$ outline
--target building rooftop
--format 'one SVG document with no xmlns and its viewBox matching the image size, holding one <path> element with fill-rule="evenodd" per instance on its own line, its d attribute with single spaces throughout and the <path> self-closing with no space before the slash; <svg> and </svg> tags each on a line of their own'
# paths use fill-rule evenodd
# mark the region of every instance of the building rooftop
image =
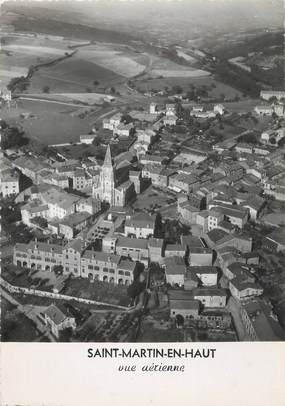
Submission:
<svg viewBox="0 0 285 406">
<path fill-rule="evenodd" d="M 92 216 L 91 215 L 91 214 L 87 212 L 79 212 L 75 213 L 65 217 L 64 219 L 59 221 L 59 225 L 60 224 L 66 225 L 72 227 L 77 225 L 80 224 L 85 221 Z"/>
<path fill-rule="evenodd" d="M 118 267 L 118 269 L 126 270 L 129 271 L 134 272 L 134 270 L 136 266 L 136 262 L 131 261 L 127 260 L 122 260 L 124 259 L 120 260 Z"/>
<path fill-rule="evenodd" d="M 227 232 L 224 231 L 220 229 L 213 229 L 207 233 L 208 238 L 215 244 L 221 240 L 225 237 L 228 236 Z"/>
<path fill-rule="evenodd" d="M 121 237 L 121 235 L 118 239 L 117 243 L 117 247 L 121 247 L 143 249 L 147 249 L 148 240 L 144 239 L 131 238 L 127 237 Z"/>
<path fill-rule="evenodd" d="M 69 317 L 63 313 L 56 305 L 52 304 L 44 311 L 44 314 L 49 318 L 57 325 L 61 324 L 61 323 Z"/>
<path fill-rule="evenodd" d="M 168 293 L 169 300 L 177 300 L 182 301 L 193 300 L 193 298 L 192 291 L 185 290 L 171 289 L 172 290 L 168 290 L 167 295 Z"/>
<path fill-rule="evenodd" d="M 191 298 L 187 300 L 183 299 L 185 300 L 170 299 L 170 308 L 173 309 L 179 309 L 184 310 L 182 309 L 189 310 L 196 310 L 198 311 L 200 307 L 200 303 L 198 300 L 192 299 Z"/>
<path fill-rule="evenodd" d="M 43 243 L 44 242 L 31 241 L 30 243 L 26 245 L 29 250 L 35 250 L 47 252 L 54 253 L 62 254 L 63 247 L 59 245 L 55 244 Z M 17 248 L 17 243 L 16 246 Z"/>
<path fill-rule="evenodd" d="M 118 255 L 110 254 L 111 253 L 100 252 L 92 250 L 85 250 L 82 256 L 83 259 L 87 259 L 91 260 L 93 259 L 101 262 L 112 263 L 118 264 L 120 262 L 120 258 L 122 258 Z"/>
<path fill-rule="evenodd" d="M 247 289 L 254 289 L 258 290 L 263 291 L 261 285 L 255 282 L 249 281 L 245 279 L 242 277 L 236 277 L 231 280 L 230 283 L 231 284 L 239 291 L 243 291 Z"/>
<path fill-rule="evenodd" d="M 164 258 L 165 270 L 166 273 L 171 275 L 176 274 L 184 274 L 186 270 L 186 266 L 184 261 L 183 258 L 176 256 L 172 256 L 174 257 L 168 257 Z"/>
<path fill-rule="evenodd" d="M 171 251 L 169 252 L 173 251 L 173 252 L 177 251 L 181 252 L 185 252 L 185 248 L 182 245 L 178 244 L 167 244 L 165 248 L 165 251 Z"/>
<path fill-rule="evenodd" d="M 42 162 L 41 160 L 34 157 L 28 156 L 22 156 L 13 161 L 13 166 L 20 167 L 18 168 L 28 169 L 34 172 L 38 172 L 44 169 L 50 168 L 50 165 L 47 164 Z"/>
<path fill-rule="evenodd" d="M 153 228 L 155 224 L 155 222 L 156 216 L 151 216 L 146 213 L 138 213 L 133 216 L 125 221 L 125 227 L 146 228 Z"/>
<path fill-rule="evenodd" d="M 273 315 L 271 306 L 267 303 L 259 299 L 255 299 L 242 306 L 250 320 L 259 341 L 277 341 L 284 340 L 284 333 L 281 328 L 277 320 Z"/>
<path fill-rule="evenodd" d="M 161 238 L 149 238 L 148 243 L 149 247 L 155 248 L 159 248 L 162 249 L 164 242 L 165 241 Z"/>
<path fill-rule="evenodd" d="M 180 240 L 181 238 L 181 243 L 183 247 L 189 247 L 189 249 L 194 248 L 199 248 L 199 247 L 203 248 L 205 247 L 201 239 L 198 237 L 190 235 L 181 235 Z"/>
<path fill-rule="evenodd" d="M 60 189 L 53 187 L 43 192 L 41 196 L 43 201 L 47 204 L 51 204 L 56 205 L 64 209 L 68 209 L 69 208 L 79 200 L 80 200 L 80 197 L 66 192 Z"/>
<path fill-rule="evenodd" d="M 212 274 L 216 275 L 218 274 L 218 270 L 217 267 L 213 266 L 190 266 L 188 269 L 196 274 Z"/>
<path fill-rule="evenodd" d="M 212 288 L 197 288 L 193 289 L 193 293 L 194 297 L 203 296 L 216 296 L 225 297 L 227 296 L 226 289 L 218 288 L 214 287 Z"/>
<path fill-rule="evenodd" d="M 84 242 L 80 239 L 75 239 L 69 242 L 64 246 L 64 250 L 71 249 L 72 249 L 80 253 L 83 251 L 84 247 Z"/>
</svg>

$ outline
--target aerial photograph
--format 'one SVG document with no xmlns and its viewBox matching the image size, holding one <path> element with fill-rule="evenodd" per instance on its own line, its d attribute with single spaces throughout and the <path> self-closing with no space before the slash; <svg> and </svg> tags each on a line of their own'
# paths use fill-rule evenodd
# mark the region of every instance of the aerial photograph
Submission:
<svg viewBox="0 0 285 406">
<path fill-rule="evenodd" d="M 285 96 L 284 73 L 284 21 L 282 0 L 175 0 L 19 1 L 0 1 L 0 131 L 1 137 L 0 190 L 1 212 L 1 342 L 123 342 L 127 343 L 285 341 Z"/>
</svg>

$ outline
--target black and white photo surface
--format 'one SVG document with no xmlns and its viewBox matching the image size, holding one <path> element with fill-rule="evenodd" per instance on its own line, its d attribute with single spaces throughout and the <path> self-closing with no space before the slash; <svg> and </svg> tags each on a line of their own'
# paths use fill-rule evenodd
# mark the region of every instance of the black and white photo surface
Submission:
<svg viewBox="0 0 285 406">
<path fill-rule="evenodd" d="M 111 342 L 116 343 L 285 341 L 285 115 L 283 2 L 278 0 L 241 0 L 121 1 L 117 0 L 63 1 L 5 1 L 1 3 L 0 27 L 1 235 L 1 341 L 6 342 Z"/>
</svg>

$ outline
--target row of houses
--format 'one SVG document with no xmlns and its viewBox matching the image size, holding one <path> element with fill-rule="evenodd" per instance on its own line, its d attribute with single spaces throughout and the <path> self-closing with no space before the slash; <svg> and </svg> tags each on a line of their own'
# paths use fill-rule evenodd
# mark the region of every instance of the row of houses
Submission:
<svg viewBox="0 0 285 406">
<path fill-rule="evenodd" d="M 91 280 L 99 280 L 112 283 L 123 284 L 130 284 L 133 280 L 137 263 L 123 258 L 119 255 L 101 252 L 96 252 L 92 250 L 86 249 L 85 245 L 81 239 L 74 239 L 64 246 L 33 241 L 27 244 L 16 244 L 14 248 L 13 259 L 13 263 L 17 266 L 25 267 L 38 270 L 51 271 L 61 266 L 64 274 L 70 274 L 76 277 L 88 278 Z"/>
</svg>

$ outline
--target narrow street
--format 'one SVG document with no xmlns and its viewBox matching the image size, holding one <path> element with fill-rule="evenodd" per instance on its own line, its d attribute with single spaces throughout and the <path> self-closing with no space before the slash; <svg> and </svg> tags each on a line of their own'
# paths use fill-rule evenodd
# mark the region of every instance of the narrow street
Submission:
<svg viewBox="0 0 285 406">
<path fill-rule="evenodd" d="M 233 298 L 231 297 L 228 301 L 227 305 L 227 309 L 231 314 L 234 322 L 234 326 L 236 330 L 239 342 L 240 341 L 245 341 L 245 335 L 246 337 L 245 331 L 238 307 L 238 306 Z"/>
</svg>

